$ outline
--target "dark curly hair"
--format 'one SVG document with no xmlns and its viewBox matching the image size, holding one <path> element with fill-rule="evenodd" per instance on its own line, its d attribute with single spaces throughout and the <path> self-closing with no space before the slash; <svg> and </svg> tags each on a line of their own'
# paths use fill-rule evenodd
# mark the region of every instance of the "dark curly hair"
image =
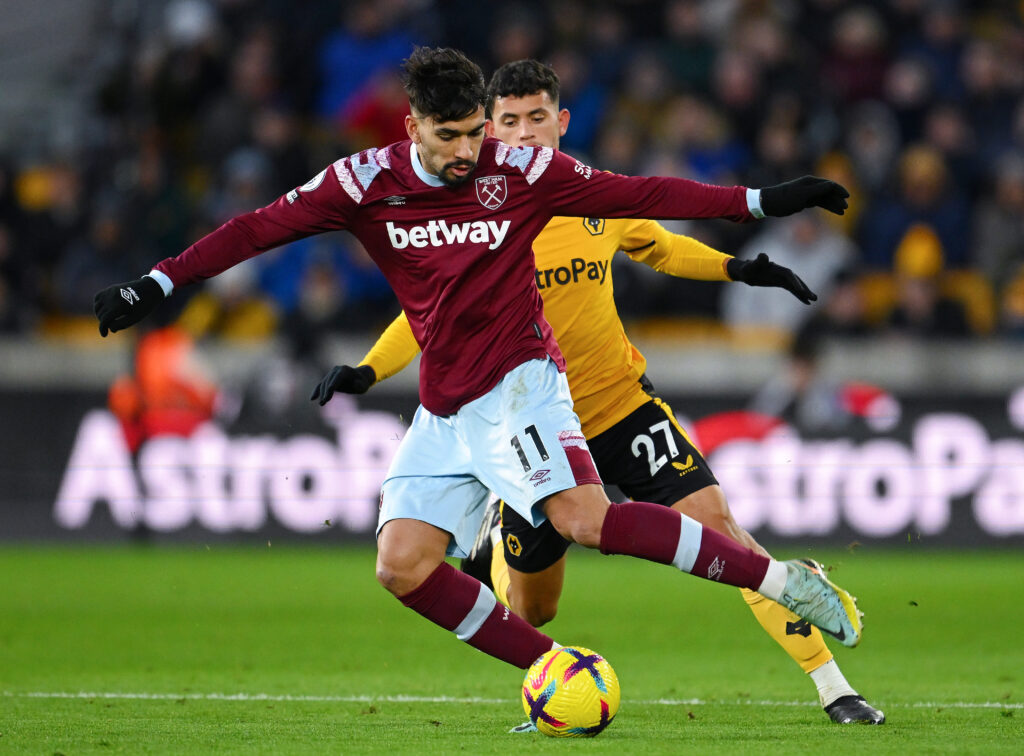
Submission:
<svg viewBox="0 0 1024 756">
<path fill-rule="evenodd" d="M 525 59 L 504 64 L 495 71 L 491 78 L 486 91 L 486 115 L 491 118 L 494 101 L 499 97 L 523 97 L 543 91 L 548 92 L 553 103 L 558 104 L 560 84 L 558 76 L 551 67 L 534 59 Z"/>
<path fill-rule="evenodd" d="M 461 120 L 470 116 L 485 103 L 485 81 L 480 67 L 461 52 L 451 48 L 416 47 L 411 55 L 403 63 L 403 85 L 414 113 L 420 116 L 428 116 L 440 122 Z"/>
</svg>

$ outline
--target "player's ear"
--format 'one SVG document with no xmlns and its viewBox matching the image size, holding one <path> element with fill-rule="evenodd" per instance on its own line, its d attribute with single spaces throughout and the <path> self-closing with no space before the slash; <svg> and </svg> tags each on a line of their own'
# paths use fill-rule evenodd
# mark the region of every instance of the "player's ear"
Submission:
<svg viewBox="0 0 1024 756">
<path fill-rule="evenodd" d="M 495 137 L 495 133 L 494 124 L 492 119 L 486 119 L 484 126 L 484 132 L 487 137 Z"/>
<path fill-rule="evenodd" d="M 564 108 L 558 112 L 559 136 L 564 136 L 567 131 L 570 119 L 570 113 L 568 109 Z"/>
<path fill-rule="evenodd" d="M 411 115 L 405 115 L 405 125 L 407 133 L 412 142 L 418 144 L 421 142 L 419 131 L 419 120 Z"/>
</svg>

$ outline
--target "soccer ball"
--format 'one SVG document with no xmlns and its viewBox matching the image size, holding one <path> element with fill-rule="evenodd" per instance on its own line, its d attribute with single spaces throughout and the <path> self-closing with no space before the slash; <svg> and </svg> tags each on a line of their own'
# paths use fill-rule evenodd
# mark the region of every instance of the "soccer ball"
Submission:
<svg viewBox="0 0 1024 756">
<path fill-rule="evenodd" d="M 570 646 L 551 650 L 536 660 L 527 672 L 522 691 L 524 710 L 538 730 L 546 735 L 560 737 L 593 737 L 605 729 L 617 713 L 620 701 L 620 691 L 618 679 L 610 664 L 598 654 L 586 648 Z"/>
</svg>

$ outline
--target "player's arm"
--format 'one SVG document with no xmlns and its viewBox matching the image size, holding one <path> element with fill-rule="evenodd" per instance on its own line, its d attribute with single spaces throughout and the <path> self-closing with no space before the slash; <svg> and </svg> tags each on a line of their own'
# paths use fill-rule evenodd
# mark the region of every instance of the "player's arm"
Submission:
<svg viewBox="0 0 1024 756">
<path fill-rule="evenodd" d="M 716 186 L 681 178 L 624 176 L 595 170 L 566 154 L 546 149 L 537 150 L 525 172 L 527 179 L 542 196 L 544 207 L 555 215 L 587 217 L 677 219 L 722 218 L 737 221 L 746 221 L 767 216 L 785 216 L 810 207 L 820 207 L 837 214 L 844 214 L 849 194 L 841 185 L 829 180 L 810 176 L 762 189 Z"/>
<path fill-rule="evenodd" d="M 420 350 L 404 310 L 385 330 L 357 367 L 345 365 L 335 366 L 312 392 L 311 401 L 318 401 L 322 407 L 336 393 L 363 394 L 373 385 L 401 371 L 413 360 Z"/>
<path fill-rule="evenodd" d="M 161 261 L 149 273 L 138 279 L 106 288 L 95 294 L 94 307 L 102 336 L 127 328 L 149 315 L 176 287 L 212 277 L 262 252 L 320 232 L 345 228 L 355 204 L 343 191 L 334 176 L 334 167 L 329 167 L 300 189 L 293 190 L 270 205 L 236 217 L 194 243 L 178 256 Z"/>
<path fill-rule="evenodd" d="M 720 252 L 690 237 L 672 233 L 655 221 L 639 221 L 630 225 L 622 239 L 623 250 L 634 260 L 645 263 L 657 271 L 678 277 L 707 281 L 741 281 L 753 286 L 784 288 L 806 305 L 818 298 L 793 271 L 770 261 L 764 252 L 754 260 L 742 260 Z"/>
<path fill-rule="evenodd" d="M 649 220 L 631 222 L 625 231 L 620 243 L 623 251 L 632 259 L 645 264 L 657 271 L 681 278 L 706 281 L 732 281 L 725 268 L 732 256 L 722 253 L 691 237 L 673 233 L 657 222 Z"/>
</svg>

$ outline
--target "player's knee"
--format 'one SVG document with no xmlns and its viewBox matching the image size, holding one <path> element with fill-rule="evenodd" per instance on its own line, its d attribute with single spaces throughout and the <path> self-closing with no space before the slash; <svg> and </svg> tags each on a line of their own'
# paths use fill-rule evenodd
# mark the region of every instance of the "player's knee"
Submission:
<svg viewBox="0 0 1024 756">
<path fill-rule="evenodd" d="M 403 583 L 401 574 L 379 558 L 378 559 L 376 569 L 376 579 L 384 588 L 394 595 L 399 596 L 406 592 L 400 590 L 401 584 Z"/>
<path fill-rule="evenodd" d="M 376 566 L 376 578 L 383 587 L 395 596 L 403 596 L 418 587 L 432 570 L 413 555 L 406 553 L 398 553 L 379 551 Z"/>
<path fill-rule="evenodd" d="M 553 495 L 545 505 L 545 512 L 553 527 L 566 539 L 584 546 L 594 548 L 599 546 L 602 527 L 609 503 L 602 489 L 598 486 L 582 486 Z"/>
<path fill-rule="evenodd" d="M 517 611 L 528 623 L 534 627 L 540 627 L 554 619 L 557 614 L 558 604 L 557 600 L 552 600 L 543 599 L 530 602 Z"/>
</svg>

